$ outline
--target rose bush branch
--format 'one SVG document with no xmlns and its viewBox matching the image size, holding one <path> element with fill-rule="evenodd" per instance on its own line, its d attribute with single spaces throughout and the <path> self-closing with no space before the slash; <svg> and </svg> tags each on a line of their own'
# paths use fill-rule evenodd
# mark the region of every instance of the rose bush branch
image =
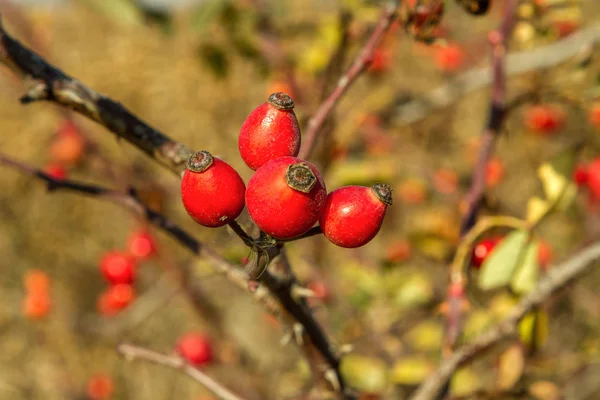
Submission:
<svg viewBox="0 0 600 400">
<path fill-rule="evenodd" d="M 394 1 L 387 5 L 381 15 L 378 22 L 366 43 L 343 76 L 338 81 L 334 89 L 319 107 L 314 116 L 309 120 L 302 147 L 299 157 L 306 160 L 311 154 L 316 144 L 316 141 L 320 131 L 326 121 L 328 116 L 337 104 L 345 92 L 360 75 L 365 71 L 372 59 L 373 53 L 396 16 L 399 3 L 399 1 Z"/>
<path fill-rule="evenodd" d="M 0 60 L 26 80 L 33 83 L 27 93 L 21 100 L 25 104 L 40 100 L 51 101 L 74 110 L 98 122 L 122 138 L 128 141 L 170 170 L 180 175 L 185 169 L 188 158 L 193 153 L 191 149 L 151 127 L 120 104 L 94 91 L 50 64 L 38 55 L 7 34 L 0 23 Z M 330 368 L 335 372 L 337 382 L 342 394 L 346 388 L 339 369 L 339 360 L 323 331 L 312 315 L 311 310 L 297 302 L 292 295 L 293 283 L 282 281 L 265 270 L 260 280 L 269 290 L 267 292 L 263 287 L 253 288 L 257 297 L 268 299 L 277 298 L 279 303 L 291 317 L 304 326 L 305 332 Z M 165 229 L 190 251 L 208 259 L 231 280 L 240 286 L 248 287 L 248 276 L 244 271 L 229 263 L 212 250 L 201 244 L 161 215 L 141 209 L 153 224 Z M 34 170 L 32 174 L 51 183 L 54 187 L 66 188 L 101 197 L 116 199 L 131 206 L 140 207 L 130 196 L 105 189 L 97 193 L 94 187 L 86 185 L 61 185 L 39 171 Z"/>
<path fill-rule="evenodd" d="M 14 39 L 5 31 L 0 17 L 0 61 L 14 71 L 26 81 L 29 87 L 27 93 L 20 99 L 23 104 L 44 100 L 54 102 L 74 110 L 87 117 L 103 125 L 119 137 L 128 141 L 153 158 L 160 162 L 169 169 L 179 174 L 185 169 L 185 165 L 192 151 L 186 146 L 173 140 L 147 124 L 119 103 L 91 89 L 81 82 L 69 76 L 47 62 L 43 58 Z"/>
<path fill-rule="evenodd" d="M 443 361 L 437 370 L 425 380 L 413 395 L 412 400 L 430 400 L 436 398 L 446 383 L 457 369 L 468 362 L 482 355 L 494 346 L 507 339 L 518 337 L 518 323 L 531 311 L 540 306 L 543 302 L 591 269 L 600 258 L 600 242 L 595 242 L 566 261 L 551 268 L 547 276 L 540 280 L 536 288 L 522 299 L 506 318 L 493 328 L 483 333 L 470 343 L 455 351 L 450 357 Z"/>
<path fill-rule="evenodd" d="M 506 111 L 506 90 L 505 61 L 507 50 L 507 43 L 510 38 L 515 19 L 518 0 L 510 0 L 505 6 L 505 13 L 500 27 L 495 31 L 490 32 L 488 37 L 491 47 L 491 63 L 493 72 L 492 91 L 487 121 L 483 131 L 477 163 L 474 169 L 470 188 L 465 198 L 466 211 L 462 219 L 460 233 L 462 238 L 474 226 L 485 189 L 486 167 L 493 152 L 495 143 L 505 119 Z M 446 316 L 446 327 L 443 346 L 443 352 L 445 356 L 450 355 L 461 332 L 462 307 L 451 307 Z M 464 287 L 465 283 L 462 274 L 455 274 L 451 268 L 447 300 L 449 304 L 454 300 L 454 292 L 450 289 Z"/>
<path fill-rule="evenodd" d="M 450 82 L 434 89 L 419 97 L 397 107 L 394 111 L 394 122 L 399 125 L 407 125 L 423 120 L 434 112 L 450 106 L 465 95 L 493 83 L 494 75 L 493 67 L 488 66 L 465 71 Z M 505 76 L 511 76 L 551 68 L 572 58 L 583 52 L 589 52 L 594 45 L 600 41 L 600 24 L 595 24 L 572 34 L 557 42 L 528 51 L 515 53 L 507 55 L 505 61 Z"/>
<path fill-rule="evenodd" d="M 18 161 L 0 153 L 0 165 L 5 165 L 28 175 L 32 176 L 45 182 L 49 191 L 69 191 L 120 204 L 139 216 L 145 219 L 157 228 L 167 233 L 183 246 L 196 255 L 209 261 L 213 267 L 235 285 L 245 290 L 247 289 L 247 276 L 238 266 L 227 261 L 212 249 L 189 234 L 165 216 L 145 206 L 132 188 L 126 193 L 110 189 L 105 187 L 77 182 L 70 180 L 57 180 L 40 170 Z M 267 291 L 262 289 L 255 292 L 255 296 L 268 306 L 269 310 L 279 310 L 278 302 L 269 295 Z M 185 276 L 190 275 L 190 271 L 183 271 Z"/>
<path fill-rule="evenodd" d="M 134 360 L 138 359 L 164 366 L 168 368 L 179 370 L 186 374 L 192 379 L 202 385 L 221 400 L 242 400 L 245 399 L 235 394 L 214 379 L 203 372 L 187 363 L 183 358 L 177 355 L 169 355 L 161 353 L 142 347 L 124 343 L 117 346 L 117 351 L 128 360 Z"/>
</svg>

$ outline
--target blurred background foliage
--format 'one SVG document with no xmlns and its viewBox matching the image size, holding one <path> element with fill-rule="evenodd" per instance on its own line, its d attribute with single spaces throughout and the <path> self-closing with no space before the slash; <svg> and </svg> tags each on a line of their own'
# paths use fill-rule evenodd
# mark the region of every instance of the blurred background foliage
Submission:
<svg viewBox="0 0 600 400">
<path fill-rule="evenodd" d="M 483 88 L 409 126 L 396 117 L 397 107 L 452 79 L 454 75 L 488 63 L 487 32 L 498 26 L 504 2 L 498 0 L 486 16 L 473 18 L 450 0 L 438 31 L 441 41 L 433 46 L 415 41 L 398 25 L 387 35 L 370 68 L 349 91 L 335 111 L 314 160 L 325 175 L 329 190 L 348 184 L 391 183 L 396 195 L 380 235 L 362 249 L 339 249 L 320 238 L 306 239 L 288 246 L 294 271 L 322 298 L 314 301 L 316 315 L 337 345 L 351 344 L 354 350 L 344 358 L 343 370 L 350 383 L 371 398 L 405 398 L 436 366 L 440 359 L 448 262 L 458 244 L 461 199 L 467 191 L 487 113 L 490 92 Z M 4 167 L 0 176 L 0 336 L 0 399 L 86 399 L 86 381 L 97 373 L 114 379 L 114 399 L 210 399 L 210 393 L 178 372 L 140 362 L 129 363 L 115 354 L 115 344 L 129 340 L 167 353 L 182 333 L 198 329 L 212 337 L 217 361 L 205 370 L 246 399 L 301 398 L 309 378 L 309 369 L 293 345 L 280 346 L 284 331 L 249 297 L 155 230 L 160 256 L 141 267 L 137 300 L 119 315 L 108 318 L 97 313 L 96 302 L 105 285 L 97 267 L 104 252 L 124 248 L 129 232 L 145 226 L 120 206 L 68 193 L 49 193 L 41 183 Z M 380 2 L 359 0 L 282 2 L 278 1 L 222 0 L 188 2 L 104 0 L 4 2 L 0 6 L 7 30 L 72 76 L 119 101 L 154 126 L 195 149 L 206 149 L 230 162 L 247 181 L 251 174 L 237 154 L 237 134 L 246 115 L 273 91 L 288 91 L 296 100 L 296 112 L 303 126 L 359 49 L 379 15 Z M 462 369 L 453 379 L 451 394 L 468 398 L 486 395 L 497 398 L 600 399 L 599 271 L 569 289 L 569 295 L 552 298 L 536 318 L 524 321 L 522 340 Z M 545 71 L 534 71 L 509 79 L 509 99 L 526 93 L 532 101 L 511 110 L 496 149 L 483 213 L 525 217 L 528 199 L 543 192 L 536 170 L 544 161 L 582 141 L 581 160 L 593 160 L 600 147 L 599 130 L 588 122 L 588 109 L 600 82 L 596 56 L 583 65 L 571 60 Z M 48 146 L 66 118 L 72 118 L 86 140 L 86 157 L 69 171 L 71 178 L 121 188 L 134 185 L 146 202 L 237 262 L 248 256 L 246 249 L 228 229 L 211 230 L 195 225 L 180 206 L 178 182 L 129 144 L 117 141 L 99 125 L 42 103 L 23 107 L 17 101 L 24 88 L 5 68 L 0 75 L 0 151 L 42 168 L 49 161 Z M 595 0 L 523 2 L 510 48 L 520 52 L 553 42 L 572 32 L 600 23 L 600 6 Z M 560 260 L 600 233 L 599 216 L 581 192 L 567 209 L 546 219 L 536 232 L 551 251 L 552 262 Z M 517 300 L 506 289 L 483 294 L 475 289 L 465 322 L 465 342 L 500 320 Z M 40 320 L 23 317 L 23 275 L 30 269 L 42 269 L 51 277 L 52 311 Z M 551 134 L 536 134 L 525 122 L 530 102 L 555 103 L 564 114 L 564 122 Z M 194 279 L 206 298 L 206 309 L 217 312 L 199 316 L 168 271 L 178 264 L 194 264 Z M 347 46 L 340 45 L 345 25 Z"/>
</svg>

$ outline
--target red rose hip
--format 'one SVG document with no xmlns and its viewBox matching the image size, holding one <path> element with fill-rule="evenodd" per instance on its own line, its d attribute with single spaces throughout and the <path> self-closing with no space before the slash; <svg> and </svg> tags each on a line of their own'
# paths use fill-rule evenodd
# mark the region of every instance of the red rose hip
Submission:
<svg viewBox="0 0 600 400">
<path fill-rule="evenodd" d="M 150 233 L 142 230 L 143 231 L 138 231 L 131 234 L 128 240 L 128 250 L 130 254 L 139 259 L 144 260 L 151 258 L 156 252 L 156 245 L 154 239 Z"/>
<path fill-rule="evenodd" d="M 191 156 L 181 182 L 181 192 L 183 205 L 190 216 L 201 225 L 208 227 L 218 227 L 228 224 L 237 218 L 244 208 L 244 201 L 245 185 L 239 174 L 228 164 L 205 151 L 198 151 Z"/>
<path fill-rule="evenodd" d="M 472 251 L 471 264 L 475 269 L 480 269 L 482 265 L 486 259 L 496 246 L 501 240 L 501 238 L 490 238 L 479 241 L 474 247 Z"/>
<path fill-rule="evenodd" d="M 189 363 L 196 366 L 204 365 L 210 363 L 213 357 L 210 341 L 206 336 L 198 333 L 188 333 L 180 338 L 177 342 L 176 347 L 177 352 Z"/>
<path fill-rule="evenodd" d="M 100 268 L 103 275 L 108 282 L 114 285 L 119 284 L 130 284 L 134 281 L 136 274 L 136 266 L 134 258 L 128 254 L 116 251 L 111 251 L 104 255 L 100 262 Z"/>
<path fill-rule="evenodd" d="M 284 240 L 298 237 L 310 229 L 318 220 L 325 204 L 327 194 L 324 181 L 316 167 L 301 159 L 294 157 L 281 157 L 270 161 L 257 170 L 248 183 L 246 194 L 246 204 L 251 218 L 261 230 L 275 238 Z"/>
<path fill-rule="evenodd" d="M 346 186 L 335 190 L 328 195 L 324 211 L 320 218 L 320 226 L 325 236 L 333 243 L 341 247 L 352 248 L 363 246 L 375 237 L 381 226 L 388 206 L 392 204 L 391 189 L 387 184 L 376 184 L 372 187 L 358 186 Z"/>
<path fill-rule="evenodd" d="M 299 125 L 295 114 L 293 110 L 294 106 L 293 100 L 286 94 L 282 92 L 277 92 L 270 95 L 267 101 L 253 110 L 243 123 L 238 140 L 238 145 L 241 157 L 251 169 L 256 170 L 270 160 L 284 156 L 297 156 L 300 150 L 301 138 Z"/>
</svg>

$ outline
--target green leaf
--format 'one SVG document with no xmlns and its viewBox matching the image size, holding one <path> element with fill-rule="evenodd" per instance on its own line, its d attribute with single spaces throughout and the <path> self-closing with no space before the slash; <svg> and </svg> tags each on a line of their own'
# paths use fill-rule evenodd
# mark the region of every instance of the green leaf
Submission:
<svg viewBox="0 0 600 400">
<path fill-rule="evenodd" d="M 410 357 L 405 357 L 398 361 L 393 367 L 391 374 L 391 381 L 396 384 L 415 385 L 421 382 L 435 370 L 435 366 L 433 362 L 426 358 L 418 356 L 414 356 Z"/>
<path fill-rule="evenodd" d="M 538 197 L 533 197 L 528 200 L 527 207 L 527 215 L 526 219 L 528 223 L 533 224 L 537 223 L 546 213 L 549 205 L 548 205 L 547 201 L 543 200 Z"/>
<path fill-rule="evenodd" d="M 128 0 L 88 0 L 93 6 L 112 20 L 116 21 L 124 25 L 137 26 L 143 25 L 144 19 L 142 12 L 138 9 L 134 3 Z"/>
<path fill-rule="evenodd" d="M 522 294 L 530 292 L 536 285 L 538 279 L 539 265 L 538 261 L 539 245 L 539 241 L 535 240 L 535 241 L 530 242 L 525 251 L 525 254 L 518 270 L 514 275 L 511 284 L 511 288 L 515 293 Z"/>
<path fill-rule="evenodd" d="M 488 256 L 484 262 L 479 277 L 479 287 L 483 290 L 489 290 L 508 285 L 511 281 L 520 260 L 529 235 L 525 230 L 515 230 L 505 237 Z"/>
<path fill-rule="evenodd" d="M 356 355 L 348 355 L 342 359 L 340 369 L 342 374 L 348 382 L 349 385 L 361 391 L 372 393 L 380 393 L 385 390 L 388 382 L 388 368 L 385 362 L 381 359 Z"/>
<path fill-rule="evenodd" d="M 538 170 L 538 175 L 542 183 L 547 199 L 551 202 L 556 200 L 562 196 L 557 205 L 557 210 L 564 210 L 572 203 L 577 193 L 577 187 L 572 181 L 571 177 L 577 160 L 577 148 L 571 148 L 560 153 L 547 162 L 543 163 Z"/>
<path fill-rule="evenodd" d="M 498 372 L 496 380 L 496 387 L 500 392 L 509 390 L 517 384 L 523 375 L 525 364 L 525 357 L 522 345 L 516 344 L 510 347 L 501 354 L 499 359 Z"/>
<path fill-rule="evenodd" d="M 213 0 L 204 2 L 194 11 L 191 17 L 191 21 L 192 25 L 198 32 L 202 32 L 208 28 L 221 14 L 223 9 L 227 6 L 227 2 L 220 0 Z"/>
</svg>

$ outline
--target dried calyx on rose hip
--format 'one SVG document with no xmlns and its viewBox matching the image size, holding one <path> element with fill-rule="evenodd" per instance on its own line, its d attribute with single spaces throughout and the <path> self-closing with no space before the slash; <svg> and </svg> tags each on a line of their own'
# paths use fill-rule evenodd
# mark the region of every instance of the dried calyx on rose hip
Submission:
<svg viewBox="0 0 600 400">
<path fill-rule="evenodd" d="M 308 162 L 295 157 L 281 157 L 270 161 L 257 170 L 248 183 L 248 187 L 246 191 L 246 203 L 250 217 L 261 230 L 274 238 L 284 240 L 293 239 L 307 232 L 318 220 L 325 204 L 327 194 L 324 181 L 316 167 Z"/>
<path fill-rule="evenodd" d="M 265 103 L 259 106 L 251 112 L 242 125 L 238 140 L 238 146 L 242 159 L 251 169 L 256 170 L 269 161 L 282 156 L 297 156 L 300 150 L 301 140 L 300 128 L 294 110 L 294 103 L 290 96 L 282 92 L 277 92 L 270 95 Z"/>
<path fill-rule="evenodd" d="M 333 243 L 341 247 L 352 248 L 363 246 L 375 237 L 380 229 L 388 206 L 392 204 L 392 189 L 386 184 L 376 184 L 371 187 L 361 186 L 346 186 L 335 190 L 328 195 L 326 204 L 320 219 L 320 226 L 325 236 Z"/>
<path fill-rule="evenodd" d="M 208 227 L 218 227 L 228 224 L 237 218 L 244 208 L 244 201 L 245 185 L 242 179 L 235 169 L 225 162 L 213 156 L 208 151 L 200 151 L 191 155 L 188 161 L 187 168 L 183 175 L 181 183 L 181 193 L 183 205 L 190 216 L 201 225 Z"/>
</svg>

